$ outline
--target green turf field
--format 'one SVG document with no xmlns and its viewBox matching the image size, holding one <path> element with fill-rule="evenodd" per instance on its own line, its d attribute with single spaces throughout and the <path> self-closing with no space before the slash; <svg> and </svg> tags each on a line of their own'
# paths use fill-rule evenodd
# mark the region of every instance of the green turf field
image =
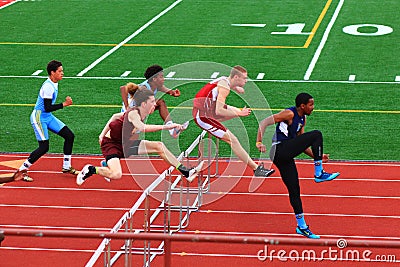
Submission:
<svg viewBox="0 0 400 267">
<path fill-rule="evenodd" d="M 398 59 L 400 20 L 398 13 L 400 2 L 393 0 L 376 1 L 340 0 L 313 0 L 303 1 L 285 0 L 263 1 L 189 1 L 86 0 L 82 1 L 35 0 L 18 2 L 0 10 L 0 152 L 31 152 L 37 145 L 29 120 L 40 87 L 46 76 L 45 65 L 52 59 L 62 60 L 65 74 L 59 86 L 58 104 L 68 95 L 72 97 L 74 105 L 53 113 L 74 131 L 76 138 L 74 153 L 100 153 L 97 137 L 110 116 L 120 110 L 121 102 L 118 87 L 130 81 L 138 83 L 143 81 L 143 73 L 148 65 L 159 64 L 165 68 L 164 75 L 176 73 L 166 81 L 166 86 L 180 88 L 182 95 L 178 98 L 164 96 L 175 121 L 180 122 L 191 118 L 191 100 L 199 89 L 217 72 L 226 76 L 229 67 L 238 64 L 246 67 L 251 78 L 242 97 L 232 94 L 228 99 L 229 104 L 241 107 L 245 105 L 254 108 L 254 115 L 241 120 L 237 119 L 227 123 L 254 157 L 269 157 L 256 152 L 255 141 L 259 119 L 294 104 L 294 99 L 298 92 L 306 91 L 314 96 L 316 106 L 305 130 L 320 129 L 325 136 L 325 150 L 334 159 L 359 160 L 400 160 L 400 138 L 398 132 L 400 89 L 400 75 Z M 166 133 L 148 134 L 146 138 L 163 141 L 176 153 L 186 148 L 201 131 L 193 122 L 176 143 Z M 49 152 L 62 153 L 62 139 L 51 134 Z M 161 123 L 159 116 L 155 113 L 149 117 L 149 123 Z M 222 144 L 221 156 L 230 156 L 232 151 Z M 129 71 L 127 76 L 120 76 Z"/>
</svg>

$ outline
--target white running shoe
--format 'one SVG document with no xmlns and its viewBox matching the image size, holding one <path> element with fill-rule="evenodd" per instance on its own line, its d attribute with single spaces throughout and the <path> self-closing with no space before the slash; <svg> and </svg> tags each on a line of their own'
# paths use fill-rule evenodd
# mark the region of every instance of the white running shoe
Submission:
<svg viewBox="0 0 400 267">
<path fill-rule="evenodd" d="M 197 177 L 199 172 L 202 170 L 204 163 L 204 161 L 201 161 L 196 167 L 189 170 L 189 174 L 187 178 L 186 176 L 187 181 L 191 182 Z"/>
<path fill-rule="evenodd" d="M 82 185 L 85 180 L 93 174 L 91 173 L 90 172 L 89 167 L 92 165 L 88 164 L 83 167 L 83 168 L 78 174 L 76 180 L 77 185 Z"/>
</svg>

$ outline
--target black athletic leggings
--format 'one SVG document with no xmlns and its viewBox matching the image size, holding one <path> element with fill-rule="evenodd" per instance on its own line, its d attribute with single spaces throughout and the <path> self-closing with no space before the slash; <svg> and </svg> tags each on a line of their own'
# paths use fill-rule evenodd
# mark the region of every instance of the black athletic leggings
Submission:
<svg viewBox="0 0 400 267">
<path fill-rule="evenodd" d="M 63 151 L 64 155 L 71 155 L 73 146 L 74 138 L 75 137 L 72 131 L 66 126 L 64 126 L 57 134 L 62 137 L 64 138 L 64 144 Z M 28 161 L 32 164 L 36 162 L 39 158 L 48 152 L 49 148 L 49 140 L 46 140 L 42 141 L 38 141 L 39 145 L 39 146 L 36 150 L 31 153 L 28 159 Z"/>
<path fill-rule="evenodd" d="M 295 214 L 303 213 L 302 203 L 300 195 L 300 188 L 298 174 L 294 159 L 297 156 L 306 150 L 310 145 L 314 156 L 314 160 L 321 160 L 323 153 L 323 143 L 322 132 L 315 130 L 300 135 L 293 139 L 284 141 L 276 145 L 272 146 L 270 153 L 271 158 L 279 170 L 283 181 L 288 190 L 290 202 L 293 208 Z"/>
</svg>

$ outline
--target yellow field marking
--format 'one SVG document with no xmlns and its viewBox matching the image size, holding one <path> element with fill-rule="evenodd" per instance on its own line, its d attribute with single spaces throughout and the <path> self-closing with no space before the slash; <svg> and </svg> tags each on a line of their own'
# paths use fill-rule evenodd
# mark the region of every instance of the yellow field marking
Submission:
<svg viewBox="0 0 400 267">
<path fill-rule="evenodd" d="M 325 112 L 329 113 L 333 112 L 338 113 L 370 113 L 391 114 L 400 114 L 400 110 L 314 110 L 314 112 Z M 83 104 L 81 105 L 75 104 L 69 107 L 93 108 L 119 108 L 122 106 L 120 105 L 112 105 L 90 104 Z M 4 103 L 0 103 L 0 106 L 15 106 L 32 107 L 36 104 L 18 104 Z M 284 108 L 251 108 L 252 110 L 257 111 L 279 111 L 283 109 Z M 192 107 L 190 106 L 170 106 L 167 108 L 172 109 L 192 109 Z"/>
<path fill-rule="evenodd" d="M 332 2 L 332 0 L 328 0 L 324 8 L 318 18 L 312 30 L 303 47 L 304 48 L 308 48 L 312 40 L 315 35 L 315 34 L 327 12 Z"/>
<path fill-rule="evenodd" d="M 17 169 L 18 168 L 22 165 L 25 160 L 24 159 L 22 160 L 18 160 L 4 161 L 0 161 L 0 165 L 8 167 Z M 1 174 L 0 176 L 1 178 Z"/>
</svg>

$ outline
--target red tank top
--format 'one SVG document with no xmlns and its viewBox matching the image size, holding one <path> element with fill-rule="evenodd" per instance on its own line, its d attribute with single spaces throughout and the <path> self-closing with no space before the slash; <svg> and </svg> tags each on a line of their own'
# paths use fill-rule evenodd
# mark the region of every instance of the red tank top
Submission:
<svg viewBox="0 0 400 267">
<path fill-rule="evenodd" d="M 123 140 L 128 141 L 133 141 L 138 139 L 139 137 L 139 133 L 140 133 L 128 119 L 128 114 L 133 111 L 137 110 L 140 116 L 140 111 L 138 108 L 134 107 L 129 109 L 128 109 L 120 118 L 111 122 L 109 126 L 110 128 L 110 136 L 112 140 L 117 142 L 122 143 Z"/>
</svg>

